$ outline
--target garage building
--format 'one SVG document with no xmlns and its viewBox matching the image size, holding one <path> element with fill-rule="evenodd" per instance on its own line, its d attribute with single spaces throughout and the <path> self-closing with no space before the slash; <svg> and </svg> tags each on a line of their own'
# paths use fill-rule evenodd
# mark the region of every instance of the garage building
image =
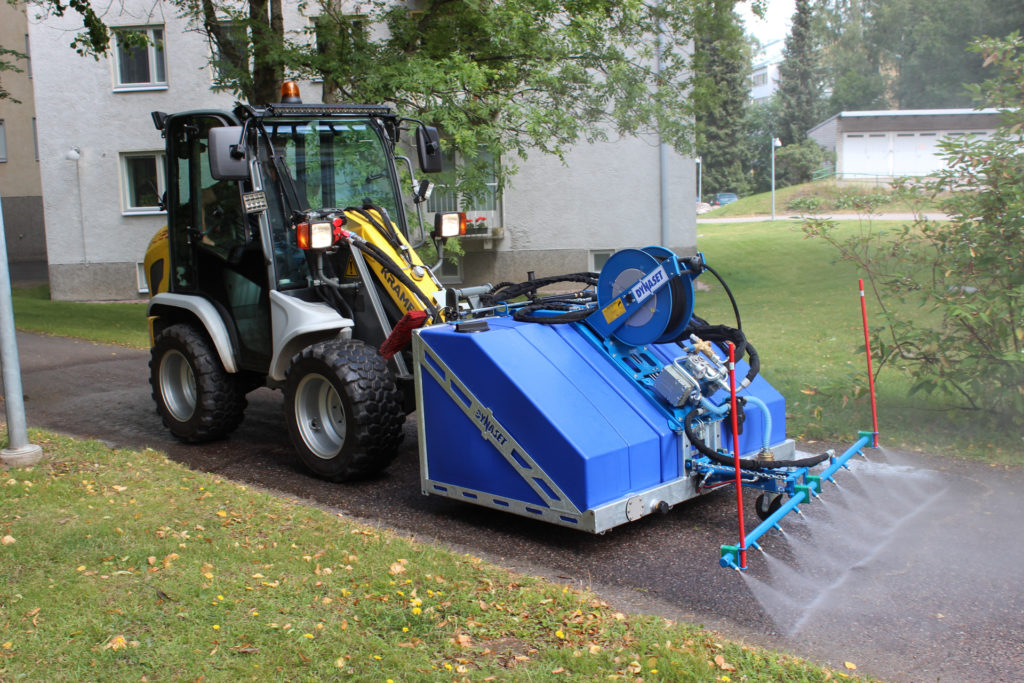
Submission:
<svg viewBox="0 0 1024 683">
<path fill-rule="evenodd" d="M 840 112 L 808 131 L 808 136 L 822 146 L 836 153 L 835 178 L 846 180 L 872 180 L 906 176 L 927 176 L 945 167 L 938 144 L 945 137 L 969 134 L 981 137 L 991 136 L 999 124 L 999 115 L 996 109 L 927 109 L 929 110 L 851 111 Z"/>
</svg>

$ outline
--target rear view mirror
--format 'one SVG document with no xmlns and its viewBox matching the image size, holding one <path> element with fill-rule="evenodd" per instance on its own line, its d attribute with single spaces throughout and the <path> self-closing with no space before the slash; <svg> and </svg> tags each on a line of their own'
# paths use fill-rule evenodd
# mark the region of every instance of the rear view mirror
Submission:
<svg viewBox="0 0 1024 683">
<path fill-rule="evenodd" d="M 244 129 L 240 126 L 213 127 L 209 132 L 208 147 L 210 170 L 212 177 L 217 180 L 249 180 L 249 161 L 246 157 L 244 147 L 238 147 Z"/>
<path fill-rule="evenodd" d="M 416 130 L 416 141 L 419 165 L 422 173 L 435 173 L 443 171 L 443 160 L 440 142 L 440 135 L 437 129 L 430 126 L 420 125 Z"/>
</svg>

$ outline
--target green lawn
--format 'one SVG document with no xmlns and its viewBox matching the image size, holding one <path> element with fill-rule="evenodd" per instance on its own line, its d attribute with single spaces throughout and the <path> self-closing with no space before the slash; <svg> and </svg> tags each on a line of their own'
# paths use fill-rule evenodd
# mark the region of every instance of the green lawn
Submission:
<svg viewBox="0 0 1024 683">
<path fill-rule="evenodd" d="M 508 680 L 825 681 L 848 676 L 784 655 L 731 642 L 703 629 L 654 617 L 624 615 L 595 595 L 504 570 L 473 556 L 455 553 L 172 463 L 157 451 L 113 451 L 97 442 L 82 442 L 35 431 L 30 440 L 43 446 L 48 457 L 36 467 L 3 472 L 0 520 L 0 681 L 237 681 L 241 680 L 476 681 Z"/>
<path fill-rule="evenodd" d="M 73 337 L 98 342 L 148 349 L 149 343 L 145 303 L 91 303 L 51 301 L 48 286 L 42 285 L 30 288 L 14 288 L 12 295 L 16 325 L 18 329 L 52 335 Z"/>
<path fill-rule="evenodd" d="M 838 183 L 834 180 L 824 180 L 776 189 L 775 197 L 776 215 L 801 215 L 810 212 L 795 201 L 812 199 L 818 203 L 818 211 L 825 213 L 857 213 L 859 204 L 869 197 L 879 202 L 875 212 L 908 212 L 915 208 L 905 201 L 894 197 L 886 183 L 861 182 L 850 182 Z M 701 216 L 717 218 L 771 215 L 771 193 L 767 192 L 741 198 L 737 201 L 715 209 Z M 938 206 L 933 200 L 919 207 L 923 210 L 936 211 Z M 881 199 L 888 194 L 889 199 Z"/>
<path fill-rule="evenodd" d="M 763 375 L 787 397 L 790 435 L 806 440 L 851 440 L 857 430 L 872 428 L 866 386 L 866 363 L 857 280 L 862 276 L 850 262 L 836 262 L 836 252 L 821 240 L 806 239 L 796 220 L 734 224 L 698 224 L 698 247 L 712 266 L 721 273 L 738 299 L 745 332 L 761 354 Z M 955 409 L 939 397 L 907 396 L 911 383 L 906 376 L 887 367 L 881 371 L 877 384 L 881 442 L 903 448 L 981 458 L 1003 463 L 1024 464 L 1021 435 L 992 430 L 978 414 Z M 733 315 L 725 295 L 709 273 L 700 278 L 714 289 L 697 294 L 696 314 L 715 322 L 733 323 Z M 841 221 L 840 234 L 863 229 L 881 232 L 900 223 Z M 868 295 L 869 313 L 877 313 L 877 303 Z M 920 310 L 903 309 L 905 316 L 923 316 Z"/>
</svg>

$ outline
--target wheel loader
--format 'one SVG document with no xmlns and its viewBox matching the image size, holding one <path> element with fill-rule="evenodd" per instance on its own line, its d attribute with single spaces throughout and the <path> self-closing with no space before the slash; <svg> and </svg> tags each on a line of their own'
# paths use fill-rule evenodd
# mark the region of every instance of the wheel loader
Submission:
<svg viewBox="0 0 1024 683">
<path fill-rule="evenodd" d="M 152 239 L 144 263 L 151 298 L 148 309 L 152 395 L 164 424 L 177 437 L 190 443 L 224 438 L 242 422 L 247 393 L 262 386 L 283 390 L 286 427 L 302 462 L 316 475 L 340 481 L 381 471 L 393 460 L 402 438 L 402 424 L 415 404 L 408 336 L 415 326 L 443 320 L 444 289 L 412 247 L 397 161 L 403 164 L 424 235 L 422 206 L 432 186 L 428 181 L 416 182 L 411 161 L 402 154 L 403 134 L 415 124 L 414 143 L 421 173 L 442 171 L 438 130 L 399 116 L 387 106 L 303 104 L 293 84 L 287 83 L 280 103 L 261 106 L 240 105 L 232 111 L 205 110 L 151 114 L 166 141 L 166 193 L 163 200 L 168 222 Z M 465 232 L 465 214 L 451 212 L 435 215 L 435 236 Z"/>
</svg>

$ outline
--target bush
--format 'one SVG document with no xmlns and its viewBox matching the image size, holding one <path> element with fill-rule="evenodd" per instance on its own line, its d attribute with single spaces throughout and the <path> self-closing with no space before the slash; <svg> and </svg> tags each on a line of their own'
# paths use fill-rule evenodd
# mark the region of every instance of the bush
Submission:
<svg viewBox="0 0 1024 683">
<path fill-rule="evenodd" d="M 978 100 L 1002 110 L 1004 123 L 990 140 L 963 136 L 939 143 L 948 168 L 924 184 L 897 183 L 897 192 L 906 197 L 949 195 L 939 202 L 949 221 L 916 220 L 896 233 L 883 236 L 866 229 L 851 240 L 835 239 L 830 221 L 814 217 L 804 222 L 807 236 L 823 238 L 838 248 L 843 258 L 860 264 L 882 309 L 886 327 L 876 333 L 873 351 L 883 363 L 897 361 L 911 373 L 915 381 L 910 393 L 940 391 L 960 398 L 963 405 L 991 413 L 1000 423 L 1024 427 L 1024 152 L 1024 93 L 1019 84 L 1024 81 L 1024 42 L 1016 33 L 1004 39 L 983 39 L 973 46 L 999 73 L 973 90 Z M 886 304 L 894 301 L 918 303 L 923 314 L 913 320 L 897 317 Z"/>
</svg>

